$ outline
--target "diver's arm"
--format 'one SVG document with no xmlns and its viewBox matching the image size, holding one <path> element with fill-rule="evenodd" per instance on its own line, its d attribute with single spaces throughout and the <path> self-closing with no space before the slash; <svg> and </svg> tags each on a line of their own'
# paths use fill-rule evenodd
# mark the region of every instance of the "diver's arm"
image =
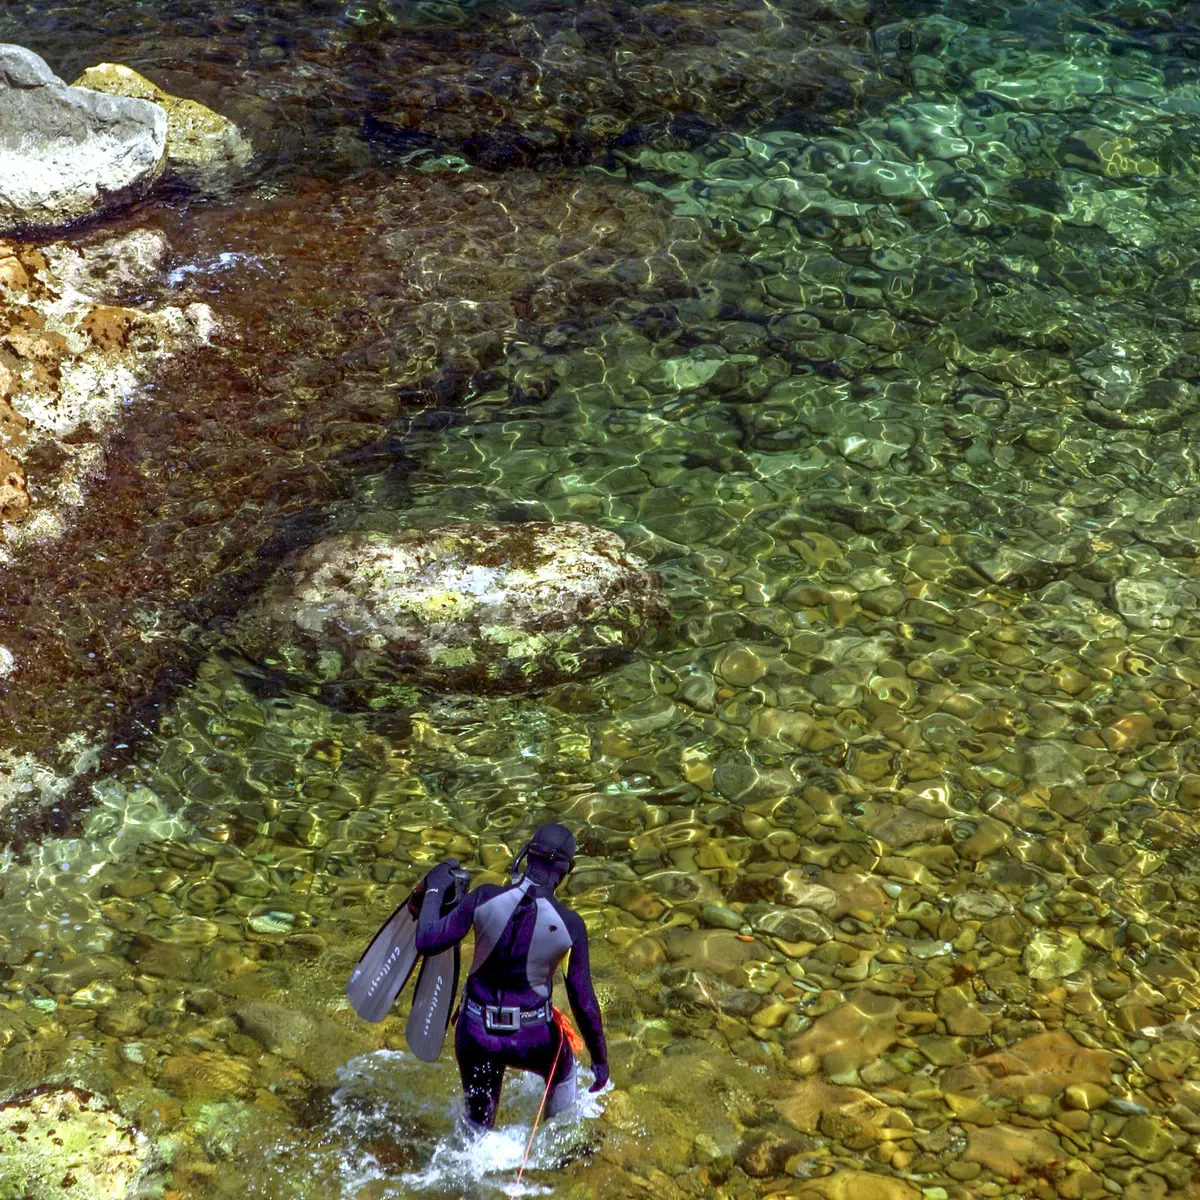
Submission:
<svg viewBox="0 0 1200 1200">
<path fill-rule="evenodd" d="M 474 890 L 445 917 L 440 917 L 441 905 L 444 898 L 446 883 L 431 873 L 418 920 L 415 942 L 417 952 L 427 955 L 435 954 L 447 949 L 461 941 L 471 929 L 475 910 L 483 893 L 495 893 L 495 885 L 484 885 Z"/>
<path fill-rule="evenodd" d="M 607 1052 L 600 1009 L 591 978 L 587 929 L 581 917 L 570 909 L 558 908 L 573 939 L 565 977 L 567 994 L 571 1009 L 589 1052 L 593 1066 L 607 1065 Z"/>
</svg>

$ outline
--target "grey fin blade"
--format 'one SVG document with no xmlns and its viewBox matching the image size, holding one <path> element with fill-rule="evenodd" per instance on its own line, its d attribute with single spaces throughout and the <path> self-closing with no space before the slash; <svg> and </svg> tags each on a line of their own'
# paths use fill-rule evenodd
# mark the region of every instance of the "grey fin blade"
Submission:
<svg viewBox="0 0 1200 1200">
<path fill-rule="evenodd" d="M 406 1036 L 410 1049 L 424 1062 L 436 1062 L 440 1055 L 457 993 L 460 964 L 459 947 L 455 946 L 423 961 L 406 1030 Z"/>
<path fill-rule="evenodd" d="M 346 995 L 358 1016 L 365 1020 L 377 1023 L 384 1019 L 413 972 L 419 955 L 416 946 L 417 919 L 410 907 L 416 894 L 415 890 L 395 911 L 374 937 L 354 969 L 347 984 Z"/>
</svg>

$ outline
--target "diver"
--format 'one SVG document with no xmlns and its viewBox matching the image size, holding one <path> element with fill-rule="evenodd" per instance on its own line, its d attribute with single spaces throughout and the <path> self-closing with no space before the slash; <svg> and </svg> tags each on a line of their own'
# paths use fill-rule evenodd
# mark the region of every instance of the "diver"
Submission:
<svg viewBox="0 0 1200 1200">
<path fill-rule="evenodd" d="M 426 956 L 437 955 L 456 945 L 474 928 L 475 948 L 459 1011 L 455 1043 L 469 1127 L 481 1132 L 493 1126 L 507 1067 L 534 1072 L 547 1081 L 546 1117 L 563 1111 L 574 1103 L 577 1090 L 577 1063 L 566 1033 L 550 1001 L 555 969 L 566 956 L 565 980 L 568 1000 L 591 1058 L 595 1079 L 589 1090 L 596 1093 L 607 1085 L 609 1073 L 601 1016 L 591 979 L 586 927 L 581 917 L 554 897 L 554 890 L 572 868 L 577 839 L 560 823 L 542 825 L 514 860 L 512 885 L 482 884 L 443 917 L 442 898 L 453 883 L 457 861 L 440 862 L 428 875 L 416 930 L 416 950 Z"/>
</svg>

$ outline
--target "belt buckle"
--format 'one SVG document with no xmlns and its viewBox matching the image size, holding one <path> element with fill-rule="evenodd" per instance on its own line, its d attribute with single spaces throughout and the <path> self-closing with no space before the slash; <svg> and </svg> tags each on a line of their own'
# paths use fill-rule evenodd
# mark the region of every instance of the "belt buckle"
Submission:
<svg viewBox="0 0 1200 1200">
<path fill-rule="evenodd" d="M 485 1010 L 485 1026 L 492 1032 L 515 1032 L 521 1029 L 521 1011 L 519 1006 L 504 1006 L 486 1005 Z"/>
</svg>

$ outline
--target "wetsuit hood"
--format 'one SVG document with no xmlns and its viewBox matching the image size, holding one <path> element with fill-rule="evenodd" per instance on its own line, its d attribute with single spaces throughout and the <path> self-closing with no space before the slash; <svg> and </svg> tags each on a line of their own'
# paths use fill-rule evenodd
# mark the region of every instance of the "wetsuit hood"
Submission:
<svg viewBox="0 0 1200 1200">
<path fill-rule="evenodd" d="M 513 879 L 517 878 L 524 858 L 529 857 L 531 866 L 538 865 L 543 867 L 543 871 L 539 871 L 534 874 L 555 877 L 555 884 L 573 867 L 577 844 L 576 838 L 566 826 L 555 823 L 550 823 L 540 827 L 517 855 L 513 863 Z"/>
</svg>

